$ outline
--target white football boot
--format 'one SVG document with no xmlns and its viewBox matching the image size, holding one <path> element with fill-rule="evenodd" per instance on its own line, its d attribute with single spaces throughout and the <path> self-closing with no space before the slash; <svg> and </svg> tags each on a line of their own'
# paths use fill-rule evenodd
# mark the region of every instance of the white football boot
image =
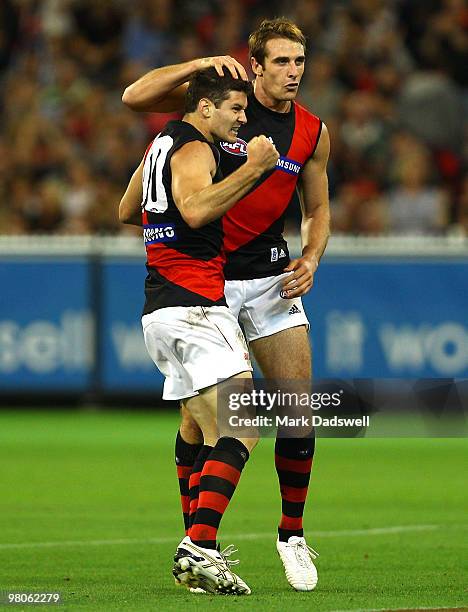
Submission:
<svg viewBox="0 0 468 612">
<path fill-rule="evenodd" d="M 190 538 L 186 536 L 179 545 L 175 554 L 173 572 L 176 583 L 183 584 L 193 592 L 199 592 L 201 588 L 208 593 L 232 595 L 249 595 L 251 591 L 247 584 L 238 576 L 230 570 L 230 566 L 240 563 L 226 558 L 236 551 L 232 544 L 222 551 L 204 548 L 198 546 L 191 542 Z"/>
<path fill-rule="evenodd" d="M 298 591 L 311 591 L 316 587 L 318 580 L 317 569 L 312 561 L 320 555 L 306 544 L 304 537 L 293 536 L 288 539 L 288 542 L 283 542 L 278 539 L 276 544 L 277 550 L 283 564 L 287 580 L 292 587 Z"/>
</svg>

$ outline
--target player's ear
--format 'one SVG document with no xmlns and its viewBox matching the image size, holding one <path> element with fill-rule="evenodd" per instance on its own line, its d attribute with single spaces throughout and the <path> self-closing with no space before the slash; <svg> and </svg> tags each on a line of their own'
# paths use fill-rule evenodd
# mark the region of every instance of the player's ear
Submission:
<svg viewBox="0 0 468 612">
<path fill-rule="evenodd" d="M 203 98 L 199 101 L 198 106 L 199 112 L 201 113 L 203 117 L 207 119 L 211 117 L 212 111 L 212 103 L 209 99 L 205 98 Z"/>
<path fill-rule="evenodd" d="M 251 57 L 251 66 L 252 70 L 256 77 L 260 77 L 263 76 L 263 66 L 257 61 L 255 57 Z"/>
</svg>

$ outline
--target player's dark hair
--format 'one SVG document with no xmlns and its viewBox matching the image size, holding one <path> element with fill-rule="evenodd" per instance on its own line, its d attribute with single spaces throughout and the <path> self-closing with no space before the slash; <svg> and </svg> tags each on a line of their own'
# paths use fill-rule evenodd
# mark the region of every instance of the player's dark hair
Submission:
<svg viewBox="0 0 468 612">
<path fill-rule="evenodd" d="M 288 19 L 284 17 L 267 20 L 263 20 L 259 26 L 249 37 L 249 53 L 250 57 L 254 57 L 264 68 L 264 61 L 266 54 L 266 45 L 269 40 L 277 38 L 283 38 L 300 43 L 303 47 L 305 53 L 306 47 L 306 40 L 304 35 L 298 26 Z"/>
<path fill-rule="evenodd" d="M 228 73 L 221 77 L 213 66 L 204 70 L 198 71 L 190 81 L 186 94 L 185 103 L 185 112 L 190 113 L 195 111 L 199 102 L 202 98 L 206 98 L 213 102 L 216 107 L 219 107 L 222 102 L 228 98 L 231 91 L 235 91 L 244 92 L 247 96 L 251 94 L 253 88 L 251 83 L 240 78 L 234 78 L 226 68 L 223 70 Z"/>
</svg>

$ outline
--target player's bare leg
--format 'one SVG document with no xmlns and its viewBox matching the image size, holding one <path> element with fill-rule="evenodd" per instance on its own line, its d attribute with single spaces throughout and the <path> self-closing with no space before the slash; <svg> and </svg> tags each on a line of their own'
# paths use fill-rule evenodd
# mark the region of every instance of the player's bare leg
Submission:
<svg viewBox="0 0 468 612">
<path fill-rule="evenodd" d="M 243 372 L 223 382 L 200 391 L 199 395 L 194 397 L 183 400 L 185 410 L 183 414 L 183 419 L 188 414 L 203 432 L 204 443 L 215 446 L 219 436 L 218 426 L 217 422 L 218 418 L 218 397 L 223 393 L 223 388 L 228 386 L 235 382 L 242 383 L 245 381 L 241 386 L 247 390 L 251 388 L 252 372 Z M 237 439 L 246 446 L 249 452 L 254 448 L 258 440 L 257 437 L 238 437 Z"/>
<path fill-rule="evenodd" d="M 309 434 L 299 438 L 277 438 L 275 446 L 275 463 L 279 481 L 282 500 L 282 513 L 278 531 L 277 549 L 284 566 L 287 579 L 293 588 L 301 591 L 314 589 L 317 583 L 317 572 L 312 560 L 318 555 L 308 547 L 303 536 L 302 520 L 310 476 L 315 445 L 315 438 Z M 310 344 L 306 327 L 299 326 L 250 342 L 250 348 L 262 371 L 265 378 L 276 381 L 310 381 L 312 377 L 312 361 Z"/>
<path fill-rule="evenodd" d="M 185 442 L 192 445 L 199 444 L 203 444 L 203 435 L 201 430 L 195 420 L 191 417 L 190 413 L 185 406 L 182 399 L 180 408 L 181 418 L 181 424 L 179 430 L 181 435 Z"/>
<path fill-rule="evenodd" d="M 265 378 L 289 380 L 310 380 L 312 375 L 311 350 L 306 326 L 302 325 L 284 330 L 270 336 L 251 341 L 250 348 L 262 371 Z"/>
<path fill-rule="evenodd" d="M 270 381 L 274 382 L 281 387 L 283 391 L 297 392 L 301 391 L 309 393 L 311 389 L 312 375 L 312 364 L 311 349 L 306 325 L 300 325 L 250 342 L 250 348 L 265 378 Z M 287 437 L 293 437 L 302 438 L 311 433 L 311 431 L 302 427 L 295 428 L 287 428 Z M 304 408 L 297 407 L 297 416 L 303 414 Z M 295 407 L 291 406 L 291 417 L 294 411 Z"/>
</svg>

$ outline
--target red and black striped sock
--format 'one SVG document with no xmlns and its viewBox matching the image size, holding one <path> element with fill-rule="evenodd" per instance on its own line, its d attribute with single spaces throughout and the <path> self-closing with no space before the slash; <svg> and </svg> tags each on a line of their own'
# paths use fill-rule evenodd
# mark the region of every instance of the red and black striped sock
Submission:
<svg viewBox="0 0 468 612">
<path fill-rule="evenodd" d="M 184 521 L 185 530 L 187 535 L 189 527 L 189 478 L 198 454 L 203 444 L 190 444 L 183 440 L 179 430 L 178 430 L 175 446 L 175 460 L 178 476 L 182 510 Z"/>
<path fill-rule="evenodd" d="M 216 548 L 217 531 L 223 515 L 236 488 L 243 468 L 250 455 L 244 444 L 235 438 L 227 437 L 221 437 L 205 462 L 201 475 L 199 489 L 198 507 L 189 534 L 193 543 L 206 548 Z"/>
<path fill-rule="evenodd" d="M 275 446 L 275 465 L 278 476 L 282 501 L 282 512 L 281 519 L 278 529 L 279 540 L 285 542 L 292 536 L 303 537 L 303 516 L 305 503 L 307 495 L 315 447 L 315 437 L 295 438 L 277 438 Z"/>
<path fill-rule="evenodd" d="M 189 528 L 191 527 L 198 507 L 199 487 L 201 474 L 205 463 L 208 457 L 213 450 L 213 446 L 203 445 L 198 454 L 192 469 L 189 480 L 189 499 L 190 503 L 189 518 Z"/>
</svg>

